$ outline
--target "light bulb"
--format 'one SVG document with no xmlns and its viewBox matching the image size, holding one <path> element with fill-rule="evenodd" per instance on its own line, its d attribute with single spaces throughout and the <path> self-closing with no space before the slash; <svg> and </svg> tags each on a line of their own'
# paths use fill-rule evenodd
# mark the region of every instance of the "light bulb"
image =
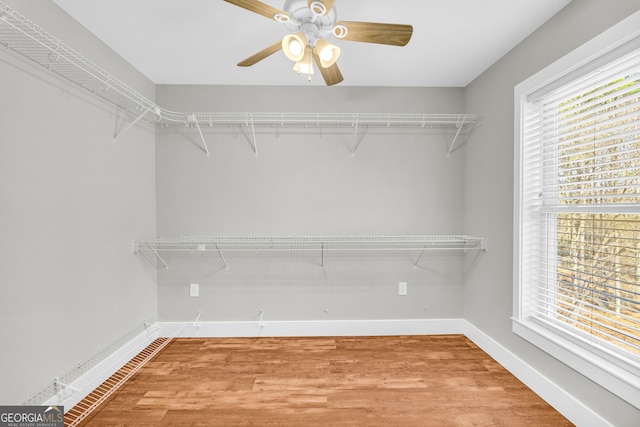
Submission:
<svg viewBox="0 0 640 427">
<path fill-rule="evenodd" d="M 301 43 L 297 40 L 293 40 L 289 45 L 290 53 L 296 56 L 302 54 L 303 50 L 303 47 Z"/>
<path fill-rule="evenodd" d="M 334 55 L 333 52 L 334 51 L 330 48 L 326 48 L 322 50 L 320 54 L 320 57 L 323 61 L 328 62 L 332 60 Z"/>
<path fill-rule="evenodd" d="M 294 70 L 299 74 L 314 74 L 314 70 L 312 65 L 310 63 L 302 61 L 298 61 L 294 66 Z"/>
</svg>

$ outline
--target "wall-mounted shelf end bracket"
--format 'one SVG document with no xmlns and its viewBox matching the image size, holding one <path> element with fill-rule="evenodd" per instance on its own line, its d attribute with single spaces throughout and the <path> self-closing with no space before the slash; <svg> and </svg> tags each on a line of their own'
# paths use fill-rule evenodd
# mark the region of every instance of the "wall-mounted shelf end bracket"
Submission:
<svg viewBox="0 0 640 427">
<path fill-rule="evenodd" d="M 163 269 L 168 270 L 169 268 L 168 263 L 161 257 L 156 248 L 153 247 L 149 242 L 143 241 L 137 241 L 133 240 L 133 253 L 135 254 L 140 253 L 150 264 L 155 265 L 152 259 L 151 259 L 144 253 L 149 250 L 154 256 L 157 261 L 159 261 Z"/>
<path fill-rule="evenodd" d="M 468 273 L 479 261 L 481 257 L 488 249 L 487 238 L 478 238 L 478 245 L 477 250 L 474 250 L 475 254 L 472 258 L 470 264 L 465 269 Z M 470 252 L 472 250 L 466 250 Z"/>
</svg>

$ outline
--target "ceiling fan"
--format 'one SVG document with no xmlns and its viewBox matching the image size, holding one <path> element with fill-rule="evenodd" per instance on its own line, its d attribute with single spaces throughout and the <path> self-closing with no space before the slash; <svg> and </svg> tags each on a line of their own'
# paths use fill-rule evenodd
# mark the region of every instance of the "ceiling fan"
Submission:
<svg viewBox="0 0 640 427">
<path fill-rule="evenodd" d="M 363 42 L 399 46 L 404 46 L 410 41 L 414 28 L 410 25 L 346 21 L 337 21 L 336 0 L 286 0 L 282 11 L 259 0 L 224 0 L 227 2 L 272 19 L 287 26 L 290 33 L 281 40 L 240 62 L 238 66 L 246 67 L 251 66 L 281 50 L 294 62 L 294 70 L 300 74 L 309 74 L 309 82 L 314 71 L 313 62 L 317 65 L 326 84 L 330 87 L 344 80 L 336 61 L 340 55 L 340 48 L 330 43 L 325 37 L 332 35 L 339 40 Z"/>
</svg>

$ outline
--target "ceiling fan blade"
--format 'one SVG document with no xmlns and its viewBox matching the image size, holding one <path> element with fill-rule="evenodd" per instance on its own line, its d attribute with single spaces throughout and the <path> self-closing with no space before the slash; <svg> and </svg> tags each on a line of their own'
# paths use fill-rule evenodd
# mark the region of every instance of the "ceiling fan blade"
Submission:
<svg viewBox="0 0 640 427">
<path fill-rule="evenodd" d="M 325 68 L 322 67 L 320 61 L 318 54 L 314 50 L 313 56 L 318 69 L 319 69 L 327 86 L 332 86 L 341 82 L 344 80 L 343 76 L 339 68 L 337 63 L 335 63 L 329 67 Z"/>
<path fill-rule="evenodd" d="M 414 29 L 411 25 L 393 24 L 346 21 L 341 21 L 336 23 L 336 27 L 342 25 L 348 29 L 348 33 L 343 37 L 336 36 L 340 39 L 344 40 L 362 42 L 382 44 L 398 46 L 405 46 L 410 40 Z"/>
<path fill-rule="evenodd" d="M 310 9 L 313 11 L 319 12 L 319 10 L 315 10 L 313 3 L 322 3 L 326 9 L 323 15 L 327 15 L 331 10 L 335 4 L 336 0 L 308 0 L 308 4 Z"/>
<path fill-rule="evenodd" d="M 251 66 L 255 64 L 277 52 L 282 49 L 282 42 L 278 41 L 272 45 L 253 55 L 249 57 L 237 64 L 238 66 L 245 67 Z"/>
<path fill-rule="evenodd" d="M 245 9 L 275 20 L 275 15 L 279 15 L 290 16 L 286 12 L 271 6 L 258 0 L 223 0 L 225 1 Z"/>
</svg>

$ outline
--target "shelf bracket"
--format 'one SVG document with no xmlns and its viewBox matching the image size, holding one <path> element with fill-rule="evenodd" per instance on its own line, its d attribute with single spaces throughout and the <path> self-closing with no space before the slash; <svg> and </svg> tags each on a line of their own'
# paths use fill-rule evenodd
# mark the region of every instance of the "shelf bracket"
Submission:
<svg viewBox="0 0 640 427">
<path fill-rule="evenodd" d="M 57 377 L 55 378 L 54 379 L 54 387 L 57 389 L 62 389 L 65 391 L 69 390 L 73 393 L 79 392 L 81 390 L 76 387 L 72 386 L 69 384 L 63 382 Z"/>
<path fill-rule="evenodd" d="M 425 247 L 424 247 L 421 252 L 419 256 L 415 262 L 414 264 L 414 268 L 418 268 L 418 265 L 427 248 Z"/>
<path fill-rule="evenodd" d="M 217 250 L 220 257 L 224 264 L 225 268 L 226 271 L 227 269 L 228 271 L 229 267 L 222 253 L 222 252 L 219 247 L 218 244 L 215 244 Z"/>
<path fill-rule="evenodd" d="M 255 127 L 253 119 L 253 115 L 251 115 L 250 118 L 250 123 L 252 131 L 253 143 L 252 147 L 254 151 L 255 156 L 258 157 L 257 140 L 256 136 Z"/>
<path fill-rule="evenodd" d="M 447 157 L 450 157 L 456 142 L 463 127 L 465 123 L 465 116 L 460 116 L 460 117 L 456 125 L 457 129 L 456 133 L 450 146 L 447 153 Z"/>
<path fill-rule="evenodd" d="M 118 143 L 118 141 L 120 137 L 134 126 L 151 110 L 151 107 L 148 107 L 134 120 L 130 123 L 127 126 L 114 136 L 113 141 L 114 144 Z"/>
<path fill-rule="evenodd" d="M 160 261 L 162 264 L 164 269 L 167 270 L 170 268 L 163 258 L 159 255 L 158 251 L 154 248 L 147 242 L 140 242 L 143 244 L 155 255 L 156 259 Z M 137 246 L 134 242 L 134 252 L 140 252 L 149 263 L 153 264 L 140 248 L 140 243 L 137 243 Z"/>
<path fill-rule="evenodd" d="M 356 153 L 356 151 L 359 145 L 358 140 L 358 135 L 359 119 L 357 116 L 354 123 L 354 142 L 353 144 L 351 156 L 354 157 Z"/>
<path fill-rule="evenodd" d="M 325 254 L 324 244 L 321 244 L 321 267 L 324 268 L 324 252 Z"/>
<path fill-rule="evenodd" d="M 480 243 L 480 249 L 484 252 L 486 252 L 488 250 L 488 246 L 487 239 L 483 237 Z"/>
<path fill-rule="evenodd" d="M 210 153 L 204 137 L 200 126 L 196 116 L 195 114 L 192 114 L 187 116 L 187 121 L 188 121 L 187 125 L 191 123 L 193 123 L 197 129 L 201 138 L 203 146 L 203 150 L 207 156 L 208 157 L 210 157 Z"/>
<path fill-rule="evenodd" d="M 475 268 L 475 267 L 478 263 L 481 257 L 486 251 L 486 246 L 485 248 L 483 244 L 479 250 L 474 250 L 475 253 L 470 261 L 467 266 L 464 267 L 465 275 L 466 277 L 471 271 L 471 270 Z M 484 243 L 487 241 L 485 240 L 482 242 Z"/>
</svg>

